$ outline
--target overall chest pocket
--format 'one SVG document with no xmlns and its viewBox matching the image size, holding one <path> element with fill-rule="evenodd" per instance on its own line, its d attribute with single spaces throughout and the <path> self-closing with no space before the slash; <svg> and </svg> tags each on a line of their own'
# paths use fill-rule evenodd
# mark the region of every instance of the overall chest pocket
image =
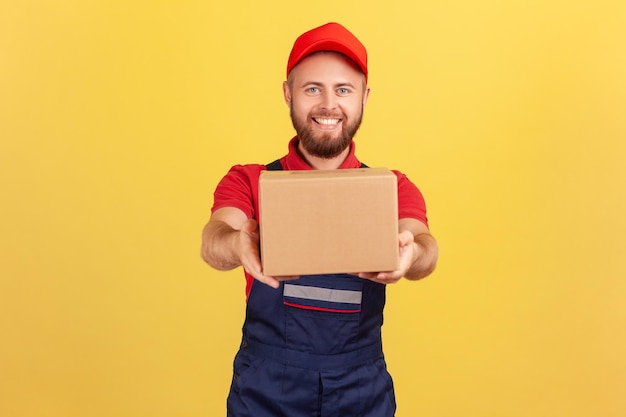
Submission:
<svg viewBox="0 0 626 417">
<path fill-rule="evenodd" d="M 332 354 L 350 350 L 350 345 L 354 343 L 358 335 L 361 316 L 361 309 L 363 293 L 363 280 L 357 277 L 345 274 L 327 275 L 303 276 L 298 280 L 286 283 L 283 287 L 283 302 L 285 309 L 285 334 L 287 346 L 294 349 L 307 351 L 320 354 Z"/>
</svg>

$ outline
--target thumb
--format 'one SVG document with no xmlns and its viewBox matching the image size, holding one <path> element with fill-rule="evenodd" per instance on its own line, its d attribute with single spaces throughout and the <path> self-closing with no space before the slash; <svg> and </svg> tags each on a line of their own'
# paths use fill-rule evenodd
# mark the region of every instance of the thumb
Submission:
<svg viewBox="0 0 626 417">
<path fill-rule="evenodd" d="M 254 219 L 247 219 L 242 225 L 240 229 L 246 233 L 250 234 L 254 234 L 259 231 L 257 230 L 259 229 L 258 224 Z"/>
<path fill-rule="evenodd" d="M 414 240 L 414 235 L 410 231 L 406 230 L 399 234 L 399 243 L 401 247 L 409 244 L 413 242 Z"/>
</svg>

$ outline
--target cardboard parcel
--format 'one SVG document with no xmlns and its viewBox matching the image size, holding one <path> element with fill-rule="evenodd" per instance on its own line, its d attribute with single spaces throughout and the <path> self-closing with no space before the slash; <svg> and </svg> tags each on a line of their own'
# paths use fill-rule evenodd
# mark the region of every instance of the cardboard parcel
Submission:
<svg viewBox="0 0 626 417">
<path fill-rule="evenodd" d="M 259 191 L 261 254 L 264 274 L 270 276 L 392 271 L 398 269 L 398 232 L 397 179 L 394 173 L 385 168 L 360 168 L 324 171 L 264 171 L 259 178 Z"/>
</svg>

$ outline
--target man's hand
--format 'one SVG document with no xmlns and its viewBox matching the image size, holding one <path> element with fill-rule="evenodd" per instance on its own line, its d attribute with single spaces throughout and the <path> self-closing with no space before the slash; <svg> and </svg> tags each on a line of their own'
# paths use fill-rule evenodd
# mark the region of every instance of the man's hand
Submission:
<svg viewBox="0 0 626 417">
<path fill-rule="evenodd" d="M 367 279 L 383 284 L 391 284 L 395 283 L 407 274 L 409 269 L 418 255 L 419 248 L 414 239 L 414 235 L 409 231 L 407 230 L 399 233 L 399 266 L 398 270 L 394 271 L 363 273 L 358 274 L 359 277 Z"/>
<path fill-rule="evenodd" d="M 239 231 L 239 246 L 238 251 L 240 261 L 246 272 L 259 281 L 274 288 L 278 288 L 280 281 L 293 280 L 299 278 L 296 276 L 289 276 L 273 277 L 264 275 L 262 271 L 262 266 L 260 257 L 259 246 L 260 236 L 258 223 L 254 220 L 248 218 L 242 225 Z"/>
<path fill-rule="evenodd" d="M 438 246 L 433 236 L 430 234 L 426 225 L 416 219 L 406 218 L 399 221 L 400 232 L 398 236 L 399 248 L 399 268 L 395 271 L 359 273 L 359 277 L 383 284 L 390 284 L 395 283 L 403 277 L 412 280 L 420 279 L 430 274 L 435 268 L 438 256 Z"/>
<path fill-rule="evenodd" d="M 242 211 L 236 208 L 227 207 L 215 211 L 203 231 L 202 238 L 202 248 L 201 253 L 204 260 L 215 269 L 222 270 L 231 270 L 239 266 L 243 266 L 246 272 L 261 282 L 274 288 L 278 288 L 280 281 L 297 279 L 297 276 L 271 277 L 263 274 L 259 247 L 260 236 L 259 227 L 256 221 L 248 218 Z"/>
</svg>

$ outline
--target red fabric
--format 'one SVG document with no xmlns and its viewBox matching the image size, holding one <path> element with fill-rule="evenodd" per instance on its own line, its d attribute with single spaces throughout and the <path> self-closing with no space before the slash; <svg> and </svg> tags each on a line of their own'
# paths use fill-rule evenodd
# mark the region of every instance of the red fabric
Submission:
<svg viewBox="0 0 626 417">
<path fill-rule="evenodd" d="M 357 64 L 366 77 L 366 82 L 368 77 L 367 60 L 367 52 L 364 46 L 353 34 L 340 24 L 331 22 L 306 32 L 299 36 L 296 40 L 291 51 L 288 61 L 287 68 L 287 77 L 293 68 L 301 60 L 312 53 L 320 51 L 332 51 L 340 53 L 348 57 Z"/>
<path fill-rule="evenodd" d="M 218 184 L 214 193 L 214 204 L 212 208 L 212 212 L 225 207 L 234 207 L 243 211 L 248 218 L 254 218 L 258 223 L 258 182 L 260 173 L 266 169 L 265 165 L 256 164 L 234 165 Z M 428 226 L 425 203 L 423 196 L 416 186 L 401 172 L 393 170 L 398 179 L 398 218 L 414 218 Z M 313 168 L 297 153 L 298 138 L 294 137 L 289 143 L 289 153 L 280 159 L 284 170 L 309 170 Z M 339 169 L 360 168 L 361 162 L 355 157 L 355 145 L 352 141 L 349 155 Z M 249 294 L 253 278 L 246 273 L 247 282 L 245 294 Z"/>
<path fill-rule="evenodd" d="M 336 313 L 345 314 L 349 314 L 360 313 L 361 311 L 360 309 L 350 310 L 342 310 L 325 308 L 319 307 L 309 306 L 305 306 L 297 304 L 286 302 L 283 304 L 291 307 L 303 309 L 307 310 L 320 311 Z"/>
</svg>

